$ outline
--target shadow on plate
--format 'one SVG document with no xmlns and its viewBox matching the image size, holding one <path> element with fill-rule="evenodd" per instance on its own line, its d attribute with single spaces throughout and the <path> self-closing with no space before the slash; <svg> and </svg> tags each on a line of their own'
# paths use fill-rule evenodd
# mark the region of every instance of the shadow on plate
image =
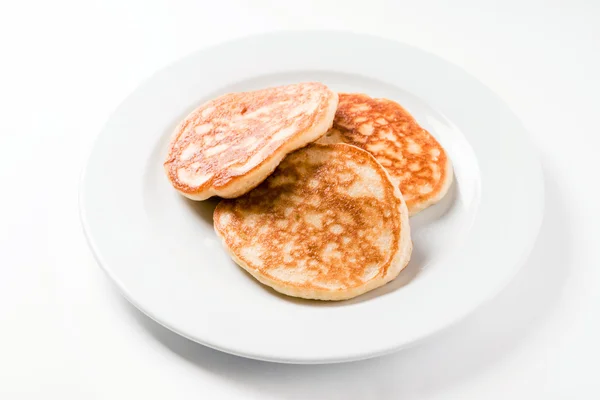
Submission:
<svg viewBox="0 0 600 400">
<path fill-rule="evenodd" d="M 256 361 L 225 354 L 200 345 L 171 332 L 148 318 L 124 300 L 123 304 L 133 318 L 151 336 L 176 357 L 196 368 L 210 372 L 226 382 L 234 381 L 248 392 L 249 397 L 288 399 L 322 398 L 347 400 L 371 398 L 386 399 L 420 399 L 446 390 L 450 387 L 471 379 L 518 348 L 543 322 L 552 312 L 560 297 L 563 284 L 570 272 L 571 232 L 567 207 L 552 174 L 546 171 L 546 210 L 539 237 L 526 264 L 509 285 L 495 298 L 455 325 L 416 346 L 391 355 L 358 362 L 330 365 L 288 365 Z"/>
<path fill-rule="evenodd" d="M 192 210 L 194 214 L 198 216 L 200 220 L 201 220 L 208 224 L 213 225 L 213 216 L 214 210 L 222 198 L 217 197 L 213 197 L 203 201 L 195 201 L 181 196 L 182 200 L 185 204 L 188 207 Z"/>
</svg>

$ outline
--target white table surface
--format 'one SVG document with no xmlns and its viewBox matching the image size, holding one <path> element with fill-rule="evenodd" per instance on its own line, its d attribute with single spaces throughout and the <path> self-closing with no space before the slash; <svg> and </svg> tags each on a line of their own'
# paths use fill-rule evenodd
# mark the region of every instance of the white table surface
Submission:
<svg viewBox="0 0 600 400">
<path fill-rule="evenodd" d="M 217 1 L 52 1 L 3 2 L 0 6 L 0 286 L 0 399 L 8 399 L 467 399 L 600 399 L 600 204 L 599 98 L 600 90 L 600 1 L 520 1 L 388 2 L 373 0 L 333 2 Z M 520 117 L 540 150 L 546 176 L 546 213 L 540 237 L 526 266 L 500 295 L 457 326 L 418 346 L 386 357 L 355 363 L 324 366 L 277 365 L 238 358 L 202 347 L 167 331 L 142 315 L 122 299 L 94 261 L 83 236 L 78 217 L 78 178 L 94 139 L 113 109 L 142 81 L 158 69 L 199 48 L 251 33 L 292 28 L 332 28 L 374 33 L 424 48 L 466 69 L 502 97 Z"/>
</svg>

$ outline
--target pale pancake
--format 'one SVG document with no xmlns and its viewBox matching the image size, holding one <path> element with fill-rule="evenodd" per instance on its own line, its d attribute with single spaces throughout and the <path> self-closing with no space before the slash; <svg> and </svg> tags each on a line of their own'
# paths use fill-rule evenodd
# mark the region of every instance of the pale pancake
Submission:
<svg viewBox="0 0 600 400">
<path fill-rule="evenodd" d="M 453 171 L 451 162 L 444 149 L 432 135 L 420 126 L 410 114 L 396 102 L 386 99 L 370 97 L 364 94 L 353 93 L 349 94 L 339 94 L 339 103 L 332 129 L 317 142 L 322 143 L 348 143 L 369 151 L 387 170 L 393 179 L 397 181 L 402 194 L 412 215 L 437 202 L 444 197 L 452 183 Z"/>
<path fill-rule="evenodd" d="M 239 198 L 221 201 L 214 211 L 214 225 L 226 248 L 236 262 L 259 281 L 286 295 L 311 299 L 340 300 L 351 298 L 383 285 L 396 277 L 409 261 L 412 249 L 407 208 L 397 187 L 391 180 L 385 169 L 369 153 L 354 146 L 343 144 L 322 145 L 311 144 L 288 155 L 271 176 L 255 189 Z"/>
<path fill-rule="evenodd" d="M 228 198 L 241 195 L 252 189 L 266 178 L 288 153 L 318 139 L 331 127 L 339 96 L 322 83 L 308 82 L 253 91 L 227 94 L 201 105 L 183 120 L 174 133 L 164 165 L 168 177 L 174 187 L 183 195 L 194 200 L 202 200 L 215 195 Z"/>
</svg>

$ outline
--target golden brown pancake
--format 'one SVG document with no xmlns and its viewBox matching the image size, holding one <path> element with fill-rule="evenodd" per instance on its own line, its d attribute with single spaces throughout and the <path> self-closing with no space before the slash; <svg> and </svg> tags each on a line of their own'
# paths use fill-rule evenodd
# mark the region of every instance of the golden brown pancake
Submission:
<svg viewBox="0 0 600 400">
<path fill-rule="evenodd" d="M 339 103 L 332 128 L 317 142 L 322 143 L 348 143 L 369 151 L 387 170 L 393 179 L 397 181 L 402 194 L 412 215 L 437 202 L 446 194 L 451 184 L 453 175 L 451 162 L 443 148 L 431 134 L 421 127 L 409 113 L 397 103 L 388 99 L 372 98 L 364 94 L 352 93 L 348 94 L 339 94 Z"/>
<path fill-rule="evenodd" d="M 308 82 L 248 92 L 232 93 L 221 96 L 202 105 L 185 118 L 177 128 L 171 141 L 167 158 L 164 165 L 167 176 L 172 184 L 181 194 L 194 200 L 202 200 L 215 195 L 228 198 L 238 196 L 249 191 L 265 179 L 288 153 L 318 139 L 331 127 L 339 96 L 322 83 Z"/>
<path fill-rule="evenodd" d="M 369 153 L 354 146 L 343 144 L 322 145 L 311 144 L 288 155 L 271 176 L 255 189 L 239 198 L 220 201 L 214 212 L 214 225 L 226 248 L 236 262 L 259 281 L 284 294 L 311 299 L 340 300 L 351 298 L 383 285 L 396 277 L 409 261 L 412 247 L 406 206 L 398 189 L 382 166 Z"/>
</svg>

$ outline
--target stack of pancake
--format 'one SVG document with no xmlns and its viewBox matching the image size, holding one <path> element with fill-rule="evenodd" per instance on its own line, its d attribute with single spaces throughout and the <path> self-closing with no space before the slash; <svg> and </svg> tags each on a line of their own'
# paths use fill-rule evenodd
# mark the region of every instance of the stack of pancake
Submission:
<svg viewBox="0 0 600 400">
<path fill-rule="evenodd" d="M 306 82 L 249 92 L 229 93 L 201 105 L 181 122 L 174 133 L 164 165 L 167 176 L 175 189 L 190 199 L 203 200 L 216 195 L 223 198 L 214 211 L 214 227 L 224 246 L 238 264 L 263 284 L 290 296 L 323 300 L 345 300 L 359 295 L 392 281 L 409 262 L 412 250 L 409 217 L 440 200 L 446 193 L 452 181 L 452 165 L 444 149 L 407 111 L 394 101 L 374 98 L 358 93 L 335 93 L 321 82 Z"/>
</svg>

